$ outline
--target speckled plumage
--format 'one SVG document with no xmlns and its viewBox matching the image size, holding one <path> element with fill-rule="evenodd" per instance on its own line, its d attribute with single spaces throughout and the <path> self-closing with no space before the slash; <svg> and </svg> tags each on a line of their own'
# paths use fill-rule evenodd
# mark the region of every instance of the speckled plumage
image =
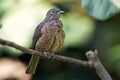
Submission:
<svg viewBox="0 0 120 80">
<path fill-rule="evenodd" d="M 58 51 L 62 48 L 64 41 L 65 37 L 65 33 L 64 32 L 62 23 L 59 19 L 61 13 L 62 13 L 64 12 L 58 9 L 52 9 L 48 11 L 45 19 L 40 23 L 36 29 L 33 37 L 32 48 L 36 50 L 41 52 L 45 52 L 54 53 Z M 26 73 L 34 74 L 38 63 L 40 58 L 40 57 L 36 55 L 32 55 L 32 57 L 26 71 Z"/>
</svg>

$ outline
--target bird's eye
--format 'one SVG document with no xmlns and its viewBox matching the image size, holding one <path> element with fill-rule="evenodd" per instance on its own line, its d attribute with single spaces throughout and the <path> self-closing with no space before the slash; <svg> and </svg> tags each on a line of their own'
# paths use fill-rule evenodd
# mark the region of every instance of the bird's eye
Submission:
<svg viewBox="0 0 120 80">
<path fill-rule="evenodd" d="M 52 13 L 55 13 L 55 11 L 52 11 Z"/>
</svg>

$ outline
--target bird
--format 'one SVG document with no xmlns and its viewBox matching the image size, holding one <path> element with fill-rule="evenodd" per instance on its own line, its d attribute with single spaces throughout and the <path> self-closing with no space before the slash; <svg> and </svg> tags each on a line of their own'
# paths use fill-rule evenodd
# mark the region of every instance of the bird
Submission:
<svg viewBox="0 0 120 80">
<path fill-rule="evenodd" d="M 65 33 L 63 29 L 63 25 L 61 20 L 60 19 L 61 14 L 62 14 L 65 12 L 57 8 L 53 8 L 49 10 L 46 15 L 45 19 L 36 27 L 33 37 L 32 45 L 32 49 L 40 52 L 46 56 L 45 52 L 46 53 L 50 53 L 53 54 L 59 51 L 63 46 L 65 37 Z M 37 55 L 33 54 L 31 58 L 27 68 L 26 71 L 27 74 L 35 74 L 36 69 L 39 61 L 40 59 L 41 58 Z"/>
</svg>

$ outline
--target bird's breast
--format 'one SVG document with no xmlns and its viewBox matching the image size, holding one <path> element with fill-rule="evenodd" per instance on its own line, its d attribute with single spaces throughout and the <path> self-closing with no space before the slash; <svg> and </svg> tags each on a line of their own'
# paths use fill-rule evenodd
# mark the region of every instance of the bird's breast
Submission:
<svg viewBox="0 0 120 80">
<path fill-rule="evenodd" d="M 61 32 L 60 30 L 54 38 L 53 44 L 51 46 L 50 52 L 51 50 L 51 52 L 55 52 L 59 51 L 62 47 L 64 42 L 65 35 L 63 30 L 61 30 Z"/>
<path fill-rule="evenodd" d="M 64 42 L 65 35 L 63 30 L 59 31 L 54 37 L 48 38 L 50 37 L 48 33 L 48 35 L 43 35 L 37 42 L 36 46 L 36 50 L 40 51 L 51 52 L 55 52 L 59 51 L 62 47 Z"/>
<path fill-rule="evenodd" d="M 55 52 L 59 51 L 62 47 L 64 42 L 65 34 L 63 30 L 61 21 L 57 20 L 53 21 L 55 20 L 48 22 L 45 24 L 44 25 L 42 29 L 41 30 L 42 35 L 37 41 L 36 46 L 36 50 L 41 51 L 51 52 Z"/>
</svg>

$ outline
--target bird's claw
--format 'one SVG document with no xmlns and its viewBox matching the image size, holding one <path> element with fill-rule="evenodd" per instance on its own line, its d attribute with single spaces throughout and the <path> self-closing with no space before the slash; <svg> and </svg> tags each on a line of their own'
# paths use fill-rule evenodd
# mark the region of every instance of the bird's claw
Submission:
<svg viewBox="0 0 120 80">
<path fill-rule="evenodd" d="M 50 54 L 47 52 L 42 53 L 44 54 L 44 57 L 50 59 L 50 57 L 52 61 L 53 60 L 55 59 L 55 54 L 54 53 L 50 53 Z"/>
<path fill-rule="evenodd" d="M 51 53 L 51 59 L 54 60 L 55 58 L 55 54 L 53 53 Z"/>
<path fill-rule="evenodd" d="M 43 53 L 45 58 L 49 57 L 48 56 L 48 53 L 46 52 Z"/>
</svg>

